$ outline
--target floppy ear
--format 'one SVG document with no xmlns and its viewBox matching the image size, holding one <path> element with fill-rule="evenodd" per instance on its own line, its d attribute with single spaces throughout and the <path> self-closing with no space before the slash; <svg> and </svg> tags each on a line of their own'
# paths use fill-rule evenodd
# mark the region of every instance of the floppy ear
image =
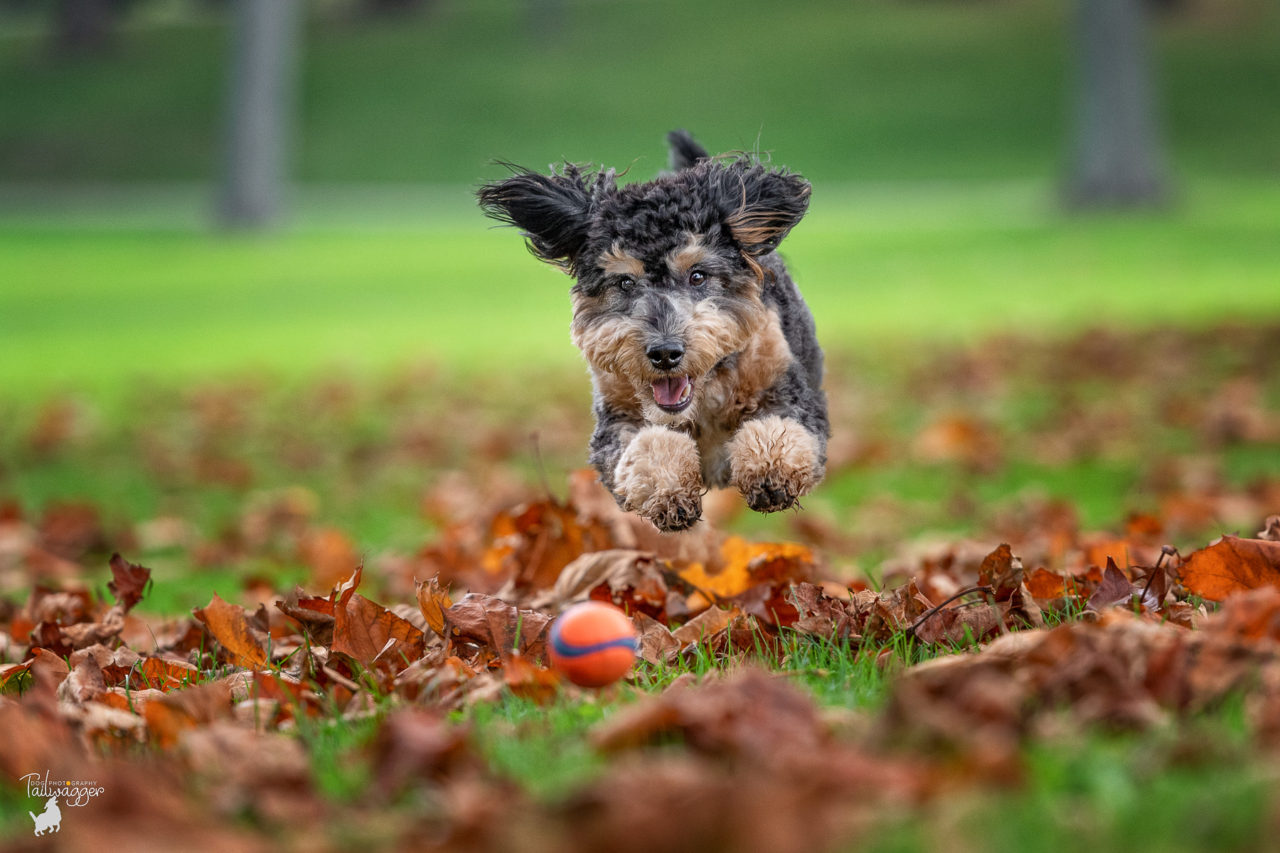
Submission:
<svg viewBox="0 0 1280 853">
<path fill-rule="evenodd" d="M 477 193 L 479 202 L 487 216 L 518 227 L 526 238 L 531 252 L 540 259 L 571 271 L 576 256 L 586 242 L 592 198 L 577 169 L 569 168 L 564 174 L 547 176 L 521 169 L 509 178 L 484 185 Z"/>
<path fill-rule="evenodd" d="M 763 166 L 736 163 L 726 168 L 719 180 L 722 210 L 726 212 L 725 223 L 733 237 L 748 255 L 757 256 L 773 251 L 787 234 L 801 219 L 807 210 L 811 189 L 809 183 L 799 176 L 770 170 Z"/>
</svg>

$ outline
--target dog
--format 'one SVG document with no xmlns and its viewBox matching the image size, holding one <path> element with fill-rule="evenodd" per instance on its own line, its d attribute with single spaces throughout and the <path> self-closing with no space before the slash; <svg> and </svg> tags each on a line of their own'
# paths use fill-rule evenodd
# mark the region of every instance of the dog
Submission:
<svg viewBox="0 0 1280 853">
<path fill-rule="evenodd" d="M 671 168 L 651 181 L 618 186 L 614 170 L 594 170 L 566 163 L 546 175 L 504 163 L 512 175 L 484 185 L 476 194 L 486 215 L 520 229 L 532 254 L 573 276 L 571 337 L 586 359 L 592 380 L 596 426 L 589 445 L 589 461 L 622 509 L 644 516 L 663 532 L 687 530 L 701 518 L 703 493 L 710 487 L 735 487 L 755 512 L 775 512 L 789 508 L 818 485 L 825 473 L 829 423 L 823 384 L 823 357 L 811 313 L 778 254 L 778 245 L 807 212 L 812 187 L 801 176 L 766 165 L 750 154 L 712 156 L 684 130 L 670 132 Z"/>
<path fill-rule="evenodd" d="M 45 810 L 39 815 L 28 812 L 35 824 L 34 835 L 42 835 L 48 832 L 55 832 L 60 830 L 61 812 L 57 804 L 57 796 L 47 798 Z"/>
</svg>

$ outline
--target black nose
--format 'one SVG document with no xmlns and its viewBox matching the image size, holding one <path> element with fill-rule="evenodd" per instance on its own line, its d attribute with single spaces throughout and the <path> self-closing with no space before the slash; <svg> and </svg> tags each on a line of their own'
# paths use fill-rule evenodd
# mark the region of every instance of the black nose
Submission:
<svg viewBox="0 0 1280 853">
<path fill-rule="evenodd" d="M 679 365 L 684 354 L 684 348 L 679 342 L 669 341 L 649 347 L 645 353 L 654 367 L 663 370 L 673 369 Z"/>
</svg>

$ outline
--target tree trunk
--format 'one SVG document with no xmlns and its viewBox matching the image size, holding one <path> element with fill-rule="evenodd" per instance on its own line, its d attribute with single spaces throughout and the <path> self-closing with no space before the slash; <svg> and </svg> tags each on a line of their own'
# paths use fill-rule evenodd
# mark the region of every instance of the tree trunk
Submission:
<svg viewBox="0 0 1280 853">
<path fill-rule="evenodd" d="M 78 54 L 102 51 L 110 45 L 113 36 L 115 10 L 113 0 L 58 0 L 55 12 L 54 41 L 54 51 L 65 54 Z"/>
<path fill-rule="evenodd" d="M 294 104 L 295 77 L 300 25 L 300 6 L 298 0 L 235 0 L 235 10 L 224 170 L 219 207 L 220 220 L 225 226 L 243 229 L 261 229 L 276 223 L 283 211 Z"/>
<path fill-rule="evenodd" d="M 1147 206 L 1166 202 L 1170 192 L 1163 147 L 1160 141 L 1148 53 L 1146 12 L 1142 0 L 1077 0 L 1075 143 L 1066 194 L 1069 205 L 1087 207 Z"/>
</svg>

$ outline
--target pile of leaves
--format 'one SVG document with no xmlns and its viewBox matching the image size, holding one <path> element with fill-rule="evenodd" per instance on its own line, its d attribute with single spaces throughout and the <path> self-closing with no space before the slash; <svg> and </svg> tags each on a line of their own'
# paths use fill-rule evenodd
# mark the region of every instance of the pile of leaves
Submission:
<svg viewBox="0 0 1280 853">
<path fill-rule="evenodd" d="M 158 778 L 174 781 L 162 799 L 140 796 L 124 808 L 130 828 L 183 821 L 186 835 L 229 845 L 249 837 L 242 820 L 285 834 L 301 814 L 351 821 L 362 806 L 419 793 L 433 808 L 398 811 L 379 837 L 387 843 L 429 837 L 443 846 L 504 845 L 527 831 L 557 847 L 593 849 L 611 839 L 655 840 L 629 829 L 677 824 L 671 845 L 753 846 L 765 832 L 779 849 L 807 849 L 855 834 L 883 807 L 920 803 L 955 784 L 1017 779 L 1022 742 L 1051 721 L 1139 728 L 1202 710 L 1247 689 L 1250 723 L 1265 746 L 1280 737 L 1280 515 L 1255 538 L 1225 537 L 1185 556 L 1155 543 L 1150 519 L 1135 519 L 1121 537 L 1065 542 L 1057 565 L 1028 568 L 1006 543 L 985 554 L 965 546 L 897 570 L 910 578 L 879 590 L 831 577 L 806 545 L 748 542 L 704 525 L 688 536 L 664 537 L 618 509 L 585 471 L 573 478 L 574 501 L 524 503 L 492 516 L 484 532 L 454 530 L 420 553 L 416 603 L 387 605 L 361 595 L 362 567 L 328 590 L 296 590 L 250 609 L 215 597 L 188 618 L 158 622 L 133 611 L 151 582 L 150 570 L 113 555 L 108 598 L 42 586 L 3 613 L 0 725 L 13 735 L 0 750 L 0 764 L 10 779 L 42 767 L 70 778 L 103 778 L 113 798 L 128 798 Z M 615 758 L 604 775 L 557 804 L 539 803 L 492 773 L 449 712 L 511 693 L 544 704 L 577 692 L 546 666 L 546 633 L 559 610 L 585 598 L 612 602 L 631 614 L 641 640 L 639 669 L 687 673 L 600 724 L 590 735 L 596 748 Z M 894 669 L 905 663 L 893 644 L 904 639 L 937 655 L 905 670 L 861 737 L 843 736 L 801 689 L 771 674 L 797 642 L 828 642 Z M 298 731 L 370 720 L 378 727 L 369 747 L 374 783 L 361 803 L 333 804 L 315 789 Z M 67 827 L 70 848 L 99 843 L 123 815 L 96 809 Z M 689 660 L 710 657 L 730 675 L 695 681 Z M 674 738 L 687 746 L 677 755 L 651 748 Z"/>
<path fill-rule="evenodd" d="M 529 484 L 542 470 L 570 470 L 589 427 L 587 407 L 571 395 L 541 396 L 536 459 L 519 409 L 488 422 L 473 409 L 427 405 L 442 386 L 415 373 L 365 392 L 352 383 L 328 382 L 274 405 L 256 385 L 196 389 L 112 428 L 61 398 L 0 437 L 19 470 L 139 470 L 167 508 L 133 516 L 108 499 L 0 504 L 0 791 L 14 827 L 35 804 L 17 782 L 33 772 L 96 783 L 104 793 L 86 808 L 68 808 L 58 839 L 66 850 L 173 837 L 200 848 L 657 849 L 808 850 L 867 840 L 964 792 L 1016 787 L 1028 774 L 1028 746 L 1069 733 L 1170 731 L 1238 701 L 1249 746 L 1264 755 L 1280 746 L 1280 516 L 1280 478 L 1258 466 L 1245 479 L 1229 473 L 1236 459 L 1268 459 L 1280 434 L 1274 374 L 1276 330 L 1243 328 L 1232 335 L 1101 334 L 1048 346 L 1013 340 L 925 358 L 880 391 L 834 369 L 831 484 L 904 465 L 946 471 L 950 492 L 914 505 L 890 495 L 840 506 L 821 502 L 781 520 L 788 536 L 744 536 L 733 495 L 708 494 L 704 525 L 672 537 L 621 511 L 588 471 L 571 473 L 562 499 Z M 478 711 L 514 701 L 537 708 L 596 707 L 598 721 L 582 736 L 596 769 L 549 797 L 501 773 L 484 744 L 521 731 L 485 731 Z M 974 490 L 1016 464 L 1070 465 L 1137 455 L 1145 508 L 1112 529 L 1088 530 L 1070 502 L 1037 493 L 986 506 Z M 614 603 L 633 619 L 640 656 L 627 680 L 600 693 L 573 688 L 547 667 L 547 631 L 562 609 L 587 598 Z M 418 508 L 416 545 L 377 549 L 320 510 L 320 497 Z M 862 709 L 829 706 L 811 687 L 836 675 L 805 664 L 817 651 L 884 680 L 883 697 Z M 318 773 L 331 731 L 354 731 L 360 782 L 335 792 Z M 206 578 L 224 591 L 176 618 L 153 602 Z M 908 532 L 962 518 L 967 534 L 918 538 Z M 221 500 L 231 511 L 210 521 L 193 508 Z M 906 424 L 890 407 L 912 400 Z M 853 570 L 878 553 L 874 573 Z"/>
</svg>

